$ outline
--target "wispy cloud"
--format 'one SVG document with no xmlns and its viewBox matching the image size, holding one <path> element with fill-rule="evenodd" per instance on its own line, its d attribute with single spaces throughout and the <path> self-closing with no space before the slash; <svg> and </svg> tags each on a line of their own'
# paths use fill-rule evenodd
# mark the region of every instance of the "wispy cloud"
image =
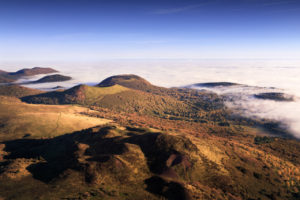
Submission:
<svg viewBox="0 0 300 200">
<path fill-rule="evenodd" d="M 197 4 L 191 5 L 180 7 L 172 8 L 158 9 L 152 12 L 154 14 L 162 15 L 167 14 L 181 13 L 182 12 L 195 9 L 200 7 L 204 5 L 205 4 L 207 3 L 203 3 L 201 4 Z"/>
<path fill-rule="evenodd" d="M 266 6 L 266 7 L 270 6 L 283 5 L 296 3 L 299 1 L 291 0 L 290 1 L 284 0 L 280 0 L 278 1 L 272 1 L 261 4 L 261 6 Z"/>
<path fill-rule="evenodd" d="M 290 11 L 299 10 L 299 5 L 300 1 L 298 0 L 245 0 L 243 4 L 241 4 L 238 6 L 233 8 L 232 10 L 235 11 L 240 11 L 252 9 L 264 9 L 267 11 L 277 12 L 281 12 Z"/>
</svg>

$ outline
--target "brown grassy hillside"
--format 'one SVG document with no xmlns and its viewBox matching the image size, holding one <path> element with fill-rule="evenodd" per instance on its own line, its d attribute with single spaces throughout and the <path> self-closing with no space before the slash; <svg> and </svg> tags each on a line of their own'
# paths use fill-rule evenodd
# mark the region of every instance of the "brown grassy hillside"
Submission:
<svg viewBox="0 0 300 200">
<path fill-rule="evenodd" d="M 107 87 L 94 87 L 83 85 L 81 85 L 62 92 L 52 92 L 38 95 L 30 96 L 22 98 L 22 100 L 29 103 L 52 104 L 78 104 L 86 106 L 97 106 L 111 109 L 116 111 L 131 112 L 137 112 L 145 114 L 158 115 L 183 115 L 189 106 L 178 100 L 172 97 L 166 96 L 161 96 L 144 92 L 143 91 L 135 90 L 118 85 L 111 86 Z"/>
<path fill-rule="evenodd" d="M 133 75 L 119 75 L 106 79 L 96 87 L 81 85 L 77 86 L 65 91 L 59 92 L 51 92 L 43 94 L 30 96 L 21 99 L 27 103 L 44 104 L 79 104 L 90 108 L 93 107 L 97 110 L 108 109 L 114 112 L 135 113 L 143 115 L 157 116 L 161 119 L 169 119 L 181 122 L 182 121 L 194 122 L 202 124 L 216 124 L 223 127 L 238 126 L 258 127 L 267 130 L 271 133 L 285 137 L 293 137 L 286 130 L 282 129 L 279 122 L 275 122 L 268 120 L 250 119 L 237 115 L 225 106 L 222 97 L 214 93 L 210 92 L 184 88 L 166 88 L 154 86 L 140 77 Z"/>
</svg>

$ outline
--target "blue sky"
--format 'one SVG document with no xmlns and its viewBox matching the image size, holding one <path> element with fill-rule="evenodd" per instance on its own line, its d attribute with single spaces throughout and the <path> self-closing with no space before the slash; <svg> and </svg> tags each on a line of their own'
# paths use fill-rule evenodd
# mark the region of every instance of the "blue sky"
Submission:
<svg viewBox="0 0 300 200">
<path fill-rule="evenodd" d="M 300 57 L 300 0 L 156 0 L 48 0 L 0 0 L 0 61 L 33 61 L 37 60 L 60 61 L 94 61 L 102 59 L 155 59 L 159 58 L 232 59 L 296 59 Z"/>
</svg>

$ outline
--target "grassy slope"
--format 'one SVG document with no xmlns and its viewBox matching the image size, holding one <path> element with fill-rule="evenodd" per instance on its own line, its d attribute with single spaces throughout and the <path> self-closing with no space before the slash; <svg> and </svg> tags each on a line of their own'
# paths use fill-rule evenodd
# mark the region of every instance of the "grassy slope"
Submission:
<svg viewBox="0 0 300 200">
<path fill-rule="evenodd" d="M 65 106 L 35 105 L 31 105 L 20 102 L 19 100 L 11 97 L 1 97 L 0 106 L 1 113 L 0 114 L 0 140 L 5 140 L 9 139 L 22 138 L 25 134 L 30 134 L 32 138 L 39 138 L 44 137 L 55 136 L 98 125 L 106 123 L 110 120 L 103 119 L 90 117 L 79 114 L 82 112 L 87 112 L 89 109 L 76 106 Z"/>
<path fill-rule="evenodd" d="M 210 92 L 176 88 L 169 89 L 151 85 L 150 83 L 139 77 L 131 75 L 122 75 L 108 78 L 98 85 L 100 87 L 94 87 L 81 85 L 62 92 L 52 92 L 44 94 L 26 97 L 21 100 L 29 103 L 52 104 L 78 104 L 89 107 L 95 107 L 108 109 L 115 112 L 132 113 L 137 113 L 143 115 L 147 115 L 156 116 L 160 118 L 173 120 L 194 122 L 204 124 L 217 124 L 224 127 L 233 125 L 240 126 L 256 126 L 264 128 L 272 129 L 271 131 L 275 132 L 276 124 L 272 126 L 264 126 L 269 121 L 252 120 L 235 115 L 225 106 L 222 99 L 216 94 Z M 277 130 L 278 134 L 288 136 L 284 130 Z"/>
<path fill-rule="evenodd" d="M 31 103 L 44 104 L 79 104 L 86 105 L 93 104 L 107 95 L 117 94 L 121 92 L 129 90 L 129 89 L 118 85 L 110 87 L 105 88 L 101 88 L 93 87 L 85 85 L 79 85 L 65 91 L 58 91 L 37 95 L 29 96 L 22 99 L 23 101 Z"/>
<path fill-rule="evenodd" d="M 279 122 L 275 122 L 268 120 L 251 119 L 239 116 L 234 113 L 224 105 L 222 97 L 210 92 L 183 88 L 173 88 L 169 89 L 152 85 L 148 82 L 140 77 L 133 75 L 120 75 L 107 78 L 96 87 L 80 85 L 63 92 L 54 92 L 38 95 L 26 97 L 21 99 L 28 103 L 53 104 L 78 104 L 98 110 L 104 109 L 108 109 L 113 112 L 120 113 L 136 113 L 140 115 L 158 116 L 157 122 L 163 119 L 176 120 L 180 124 L 187 122 L 195 122 L 197 126 L 205 124 L 206 132 L 218 132 L 209 127 L 211 124 L 230 128 L 249 127 L 262 129 L 263 134 L 272 134 L 284 137 L 293 137 L 286 130 L 282 129 Z M 221 133 L 228 136 L 228 131 L 223 131 Z M 230 135 L 232 131 L 229 131 Z"/>
<path fill-rule="evenodd" d="M 44 94 L 26 97 L 21 100 L 30 103 L 62 104 L 80 104 L 86 106 L 97 106 L 106 108 L 111 109 L 118 112 L 137 112 L 145 114 L 160 115 L 184 115 L 190 107 L 179 100 L 169 96 L 161 96 L 127 88 L 119 85 L 115 85 L 107 87 L 93 87 L 84 85 L 80 85 L 63 92 L 52 92 Z"/>
<path fill-rule="evenodd" d="M 97 103 L 97 102 L 102 100 L 106 95 L 113 95 L 121 93 L 130 90 L 127 88 L 123 87 L 119 85 L 117 85 L 110 87 L 106 87 L 100 88 L 88 86 L 83 86 L 85 87 L 84 90 L 86 99 L 85 104 L 93 104 Z"/>
</svg>

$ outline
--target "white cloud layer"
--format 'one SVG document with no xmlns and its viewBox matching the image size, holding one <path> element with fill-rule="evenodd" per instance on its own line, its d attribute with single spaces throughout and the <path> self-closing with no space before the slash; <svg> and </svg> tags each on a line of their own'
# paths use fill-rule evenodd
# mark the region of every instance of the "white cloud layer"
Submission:
<svg viewBox="0 0 300 200">
<path fill-rule="evenodd" d="M 259 86 L 257 87 L 234 87 L 225 89 L 220 88 L 214 89 L 215 93 L 230 94 L 235 98 L 234 102 L 227 102 L 227 105 L 244 111 L 247 116 L 252 116 L 261 117 L 278 120 L 289 125 L 290 130 L 296 137 L 300 138 L 300 103 L 299 99 L 300 95 L 300 60 L 118 60 L 116 61 L 103 61 L 95 63 L 47 63 L 47 66 L 43 63 L 28 63 L 22 67 L 30 67 L 39 65 L 47 67 L 52 67 L 61 71 L 62 74 L 71 76 L 75 79 L 67 82 L 35 85 L 28 86 L 39 88 L 51 88 L 60 85 L 66 87 L 70 87 L 80 83 L 95 84 L 110 76 L 118 74 L 137 74 L 156 85 L 170 87 L 186 86 L 194 83 L 223 81 L 239 83 L 252 86 Z M 267 92 L 269 91 L 278 91 L 293 95 L 299 98 L 294 102 L 279 102 L 255 99 L 252 95 L 259 92 Z M 15 67 L 7 63 L 3 65 L 0 69 L 11 71 L 17 70 L 21 66 Z"/>
</svg>

